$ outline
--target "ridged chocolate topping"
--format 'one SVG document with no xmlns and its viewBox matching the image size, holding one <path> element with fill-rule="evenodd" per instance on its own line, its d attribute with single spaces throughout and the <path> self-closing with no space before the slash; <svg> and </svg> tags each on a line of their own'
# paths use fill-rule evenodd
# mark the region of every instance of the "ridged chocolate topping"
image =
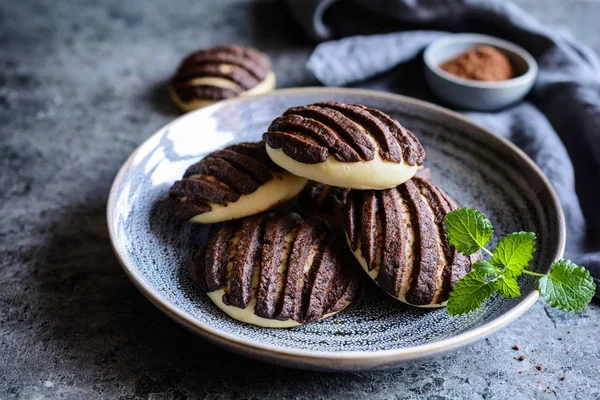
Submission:
<svg viewBox="0 0 600 400">
<path fill-rule="evenodd" d="M 241 195 L 252 193 L 265 183 L 273 179 L 273 172 L 282 171 L 279 167 L 271 161 L 266 152 L 264 142 L 249 142 L 236 144 L 211 153 L 204 158 L 187 169 L 182 180 L 175 182 L 169 192 L 170 202 L 170 208 L 178 218 L 187 220 L 199 214 L 211 211 L 210 203 L 222 204 L 237 201 Z"/>
<path fill-rule="evenodd" d="M 279 320 L 292 319 L 299 323 L 313 322 L 327 314 L 341 310 L 361 292 L 362 286 L 353 257 L 341 243 L 337 243 L 327 223 L 319 217 L 311 217 L 305 220 L 295 213 L 272 214 L 268 213 L 224 224 L 209 241 L 205 249 L 201 250 L 196 258 L 195 275 L 207 292 L 224 289 L 223 303 L 240 308 L 246 308 L 251 300 L 255 299 L 254 313 L 260 317 Z"/>
<path fill-rule="evenodd" d="M 219 100 L 234 97 L 245 91 L 250 90 L 264 80 L 267 75 L 271 70 L 271 63 L 267 55 L 255 49 L 236 46 L 221 46 L 195 52 L 186 57 L 182 62 L 171 82 L 172 88 L 182 101 L 188 101 L 195 99 L 202 99 Z M 195 79 L 208 77 L 221 78 L 230 82 L 230 87 L 220 87 L 215 85 L 203 83 L 197 84 L 192 81 Z"/>
<path fill-rule="evenodd" d="M 482 257 L 479 252 L 469 257 L 460 254 L 449 244 L 444 223 L 444 216 L 450 211 L 459 207 L 451 198 L 435 185 L 420 178 L 414 178 L 395 188 L 379 191 L 361 191 L 353 190 L 349 193 L 345 210 L 345 230 L 353 252 L 359 250 L 370 271 L 376 270 L 376 281 L 380 287 L 393 296 L 403 295 L 408 303 L 418 305 L 439 304 L 447 300 L 450 293 L 457 281 L 470 271 L 472 263 Z"/>
<path fill-rule="evenodd" d="M 369 161 L 374 159 L 377 152 L 383 160 L 399 163 L 404 162 L 411 166 L 423 164 L 425 152 L 415 136 L 391 117 L 381 111 L 361 105 L 335 102 L 322 102 L 310 105 L 291 108 L 272 122 L 267 132 L 263 134 L 263 139 L 271 148 L 280 149 L 288 156 L 297 161 L 310 164 L 324 162 L 330 155 L 339 161 L 348 162 Z"/>
</svg>

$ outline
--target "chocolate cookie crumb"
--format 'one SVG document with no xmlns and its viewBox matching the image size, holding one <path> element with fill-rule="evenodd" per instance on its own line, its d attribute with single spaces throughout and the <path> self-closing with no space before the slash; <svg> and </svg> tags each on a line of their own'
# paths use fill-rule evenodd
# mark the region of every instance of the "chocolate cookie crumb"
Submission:
<svg viewBox="0 0 600 400">
<path fill-rule="evenodd" d="M 560 379 L 561 381 L 565 381 L 566 380 L 566 376 L 562 376 Z"/>
<path fill-rule="evenodd" d="M 516 343 L 513 347 L 513 350 L 517 350 L 516 351 L 520 350 L 520 346 L 517 344 Z"/>
<path fill-rule="evenodd" d="M 538 371 L 539 369 L 539 371 L 543 370 L 543 366 L 540 364 L 539 363 L 536 367 Z"/>
<path fill-rule="evenodd" d="M 520 361 L 524 361 L 526 357 L 522 355 L 518 357 L 517 360 Z"/>
</svg>

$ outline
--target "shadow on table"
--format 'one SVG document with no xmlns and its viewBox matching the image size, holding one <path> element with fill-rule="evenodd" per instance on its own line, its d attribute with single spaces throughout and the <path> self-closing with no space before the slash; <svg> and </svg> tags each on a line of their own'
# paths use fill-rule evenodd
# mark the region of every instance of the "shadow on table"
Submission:
<svg viewBox="0 0 600 400">
<path fill-rule="evenodd" d="M 169 81 L 161 81 L 149 87 L 148 91 L 145 95 L 147 101 L 152 108 L 162 114 L 162 115 L 176 117 L 182 114 L 182 111 L 175 105 L 170 96 L 169 91 Z"/>
<path fill-rule="evenodd" d="M 303 28 L 292 15 L 285 1 L 268 1 L 254 2 L 250 4 L 249 16 L 253 21 L 249 26 L 253 28 L 249 33 L 253 43 L 260 43 L 260 49 L 264 51 L 289 50 L 298 46 L 313 47 L 316 43 L 306 35 Z"/>
<path fill-rule="evenodd" d="M 185 330 L 165 316 L 148 301 L 142 295 L 126 277 L 111 249 L 105 219 L 105 203 L 78 204 L 58 214 L 51 227 L 52 237 L 40 256 L 40 267 L 38 271 L 39 292 L 33 294 L 42 306 L 40 310 L 48 320 L 39 326 L 37 334 L 56 355 L 56 370 L 74 376 L 74 382 L 91 382 L 106 394 L 118 385 L 120 392 L 142 396 L 152 393 L 179 394 L 206 394 L 224 392 L 246 391 L 251 385 L 255 392 L 275 393 L 279 390 L 289 390 L 289 382 L 307 379 L 336 382 L 365 379 L 364 384 L 369 382 L 367 376 L 333 374 L 302 371 L 266 364 L 239 356 L 216 347 Z"/>
</svg>

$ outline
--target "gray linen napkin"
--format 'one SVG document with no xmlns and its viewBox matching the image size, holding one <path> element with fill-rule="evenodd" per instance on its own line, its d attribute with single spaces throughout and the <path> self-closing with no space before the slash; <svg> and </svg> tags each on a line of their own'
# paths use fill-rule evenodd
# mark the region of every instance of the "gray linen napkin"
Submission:
<svg viewBox="0 0 600 400">
<path fill-rule="evenodd" d="M 477 32 L 504 38 L 520 45 L 532 53 L 539 65 L 539 76 L 531 93 L 525 102 L 495 113 L 465 112 L 467 116 L 517 145 L 537 163 L 552 183 L 562 203 L 567 223 L 567 247 L 565 256 L 588 268 L 596 278 L 600 290 L 600 168 L 600 62 L 592 50 L 574 39 L 566 31 L 543 25 L 514 4 L 500 0 L 435 0 L 429 1 L 392 0 L 287 0 L 291 10 L 310 36 L 319 41 L 337 39 L 319 44 L 306 65 L 325 86 L 353 86 L 395 92 L 438 103 L 427 88 L 423 76 L 420 53 L 427 44 L 449 32 Z"/>
</svg>

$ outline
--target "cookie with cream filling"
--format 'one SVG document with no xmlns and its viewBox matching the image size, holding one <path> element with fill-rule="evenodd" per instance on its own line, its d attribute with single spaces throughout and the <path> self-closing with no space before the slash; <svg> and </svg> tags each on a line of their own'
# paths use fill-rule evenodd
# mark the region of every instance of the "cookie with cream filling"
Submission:
<svg viewBox="0 0 600 400">
<path fill-rule="evenodd" d="M 458 208 L 457 203 L 439 188 L 426 180 L 415 177 L 404 184 L 390 189 L 379 191 L 361 191 L 353 190 L 349 193 L 345 209 L 345 230 L 348 243 L 355 256 L 365 271 L 384 291 L 401 301 L 418 307 L 439 307 L 444 306 L 455 284 L 470 271 L 473 263 L 481 257 L 481 253 L 477 252 L 469 257 L 459 253 L 449 244 L 444 223 L 444 216 L 450 211 Z"/>
<path fill-rule="evenodd" d="M 284 114 L 273 121 L 263 137 L 269 155 L 274 162 L 291 173 L 319 182 L 339 187 L 357 189 L 384 189 L 397 186 L 414 176 L 419 167 L 423 164 L 425 153 L 418 139 L 409 131 L 388 115 L 378 110 L 360 105 L 335 102 L 323 102 L 309 105 L 290 108 Z"/>
<path fill-rule="evenodd" d="M 230 46 L 221 46 L 198 51 L 191 54 L 184 59 L 170 83 L 170 94 L 176 105 L 184 111 L 190 111 L 213 103 L 217 101 L 239 96 L 265 93 L 274 89 L 275 85 L 275 76 L 271 68 L 271 63 L 269 57 L 261 51 L 255 49 L 232 45 Z"/>
<path fill-rule="evenodd" d="M 174 183 L 169 192 L 169 207 L 177 218 L 197 223 L 215 223 L 261 213 L 296 196 L 307 183 L 306 179 L 293 175 L 274 164 L 267 155 L 263 141 L 235 144 L 211 153 L 187 169 L 182 179 Z"/>
<path fill-rule="evenodd" d="M 362 285 L 358 266 L 346 247 L 338 243 L 326 221 L 318 217 L 303 219 L 297 214 L 289 212 L 263 214 L 225 223 L 210 239 L 204 249 L 197 254 L 194 269 L 194 277 L 216 305 L 234 319 L 247 323 L 272 328 L 286 328 L 308 323 L 330 316 L 344 309 L 361 293 Z"/>
</svg>

